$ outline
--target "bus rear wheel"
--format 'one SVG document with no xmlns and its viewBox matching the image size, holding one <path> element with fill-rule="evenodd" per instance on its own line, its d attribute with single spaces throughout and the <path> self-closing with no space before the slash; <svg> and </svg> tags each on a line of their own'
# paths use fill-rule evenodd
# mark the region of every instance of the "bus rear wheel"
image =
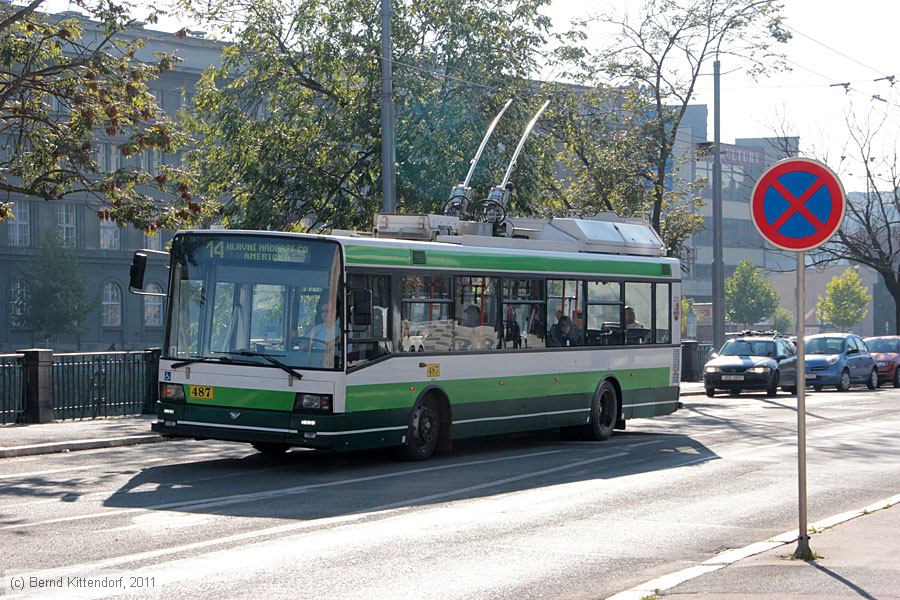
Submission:
<svg viewBox="0 0 900 600">
<path fill-rule="evenodd" d="M 591 440 L 602 441 L 609 439 L 613 433 L 617 419 L 618 409 L 618 396 L 614 386 L 606 379 L 600 385 L 595 395 L 592 403 L 590 424 L 585 428 L 586 437 Z"/>
<path fill-rule="evenodd" d="M 252 444 L 252 447 L 262 454 L 269 456 L 280 456 L 286 453 L 290 449 L 290 445 L 286 444 L 266 442 L 258 442 Z"/>
<path fill-rule="evenodd" d="M 440 436 L 440 412 L 436 400 L 430 395 L 426 395 L 417 401 L 411 412 L 406 444 L 401 446 L 400 453 L 403 459 L 411 461 L 421 461 L 430 458 L 436 449 Z"/>
</svg>

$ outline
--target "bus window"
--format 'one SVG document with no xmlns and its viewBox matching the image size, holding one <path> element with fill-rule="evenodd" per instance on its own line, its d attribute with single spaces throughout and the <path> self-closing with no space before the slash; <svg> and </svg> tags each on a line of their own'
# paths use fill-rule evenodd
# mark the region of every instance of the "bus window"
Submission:
<svg viewBox="0 0 900 600">
<path fill-rule="evenodd" d="M 655 291 L 655 333 L 654 342 L 658 344 L 666 344 L 671 343 L 670 308 L 671 308 L 670 293 L 670 284 L 654 283 Z"/>
<path fill-rule="evenodd" d="M 587 285 L 587 321 L 586 344 L 594 346 L 599 345 L 620 345 L 624 343 L 624 329 L 621 322 L 622 318 L 621 284 L 617 282 L 589 281 Z"/>
<path fill-rule="evenodd" d="M 361 275 L 355 274 L 349 276 L 349 286 L 353 289 L 369 290 L 372 294 L 372 315 L 371 324 L 365 327 L 351 326 L 348 338 L 348 356 L 347 361 L 349 366 L 377 358 L 391 352 L 392 348 L 389 317 L 391 309 L 390 298 L 390 277 L 386 275 Z M 352 314 L 348 322 L 353 323 Z"/>
<path fill-rule="evenodd" d="M 546 306 L 544 295 L 544 281 L 540 279 L 503 279 L 503 299 L 500 341 L 503 348 L 544 348 L 545 344 L 546 322 L 545 324 Z"/>
<path fill-rule="evenodd" d="M 547 347 L 560 347 L 583 346 L 584 342 L 583 332 L 584 328 L 584 305 L 583 282 L 575 280 L 548 280 L 547 319 L 549 327 L 547 341 Z"/>
<path fill-rule="evenodd" d="M 406 352 L 447 351 L 452 349 L 454 324 L 449 317 L 452 303 L 451 292 L 451 278 L 447 276 L 404 276 L 401 281 L 401 332 L 400 349 Z"/>
<path fill-rule="evenodd" d="M 497 322 L 496 279 L 487 277 L 456 276 L 455 313 L 456 330 L 454 336 L 453 349 L 459 351 L 497 349 L 499 340 L 499 328 Z"/>
<path fill-rule="evenodd" d="M 651 283 L 638 283 L 626 282 L 625 287 L 625 304 L 623 312 L 623 322 L 625 333 L 625 344 L 648 344 L 652 342 L 651 329 L 652 318 L 651 303 Z"/>
</svg>

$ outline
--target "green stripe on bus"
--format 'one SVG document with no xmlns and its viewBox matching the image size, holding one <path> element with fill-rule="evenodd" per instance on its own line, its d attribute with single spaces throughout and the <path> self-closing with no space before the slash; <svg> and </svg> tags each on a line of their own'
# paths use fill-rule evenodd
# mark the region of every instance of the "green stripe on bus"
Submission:
<svg viewBox="0 0 900 600">
<path fill-rule="evenodd" d="M 214 386 L 214 395 L 212 399 L 190 399 L 188 385 L 184 385 L 188 404 L 268 410 L 289 411 L 293 410 L 295 392 L 272 391 L 244 388 L 238 388 Z"/>
<path fill-rule="evenodd" d="M 671 266 L 667 264 L 621 260 L 623 261 L 592 258 L 571 258 L 522 255 L 511 255 L 484 253 L 468 253 L 425 249 L 427 267 L 441 269 L 480 270 L 591 274 L 626 275 L 658 277 L 671 276 Z M 395 248 L 349 244 L 344 247 L 347 264 L 355 265 L 413 266 L 412 251 L 407 248 Z"/>
<path fill-rule="evenodd" d="M 549 397 L 574 394 L 592 394 L 601 378 L 607 376 L 614 376 L 619 382 L 623 390 L 662 387 L 669 386 L 669 367 L 601 371 L 453 380 L 436 379 L 429 381 L 360 385 L 347 385 L 345 411 L 349 412 L 410 407 L 424 388 L 430 385 L 437 385 L 446 392 L 452 405 L 533 397 Z"/>
</svg>

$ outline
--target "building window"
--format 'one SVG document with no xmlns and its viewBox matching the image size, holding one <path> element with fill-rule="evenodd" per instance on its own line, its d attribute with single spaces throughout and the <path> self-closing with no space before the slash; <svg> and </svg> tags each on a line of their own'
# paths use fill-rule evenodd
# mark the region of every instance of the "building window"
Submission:
<svg viewBox="0 0 900 600">
<path fill-rule="evenodd" d="M 100 248 L 107 250 L 118 250 L 120 246 L 120 231 L 118 225 L 111 219 L 107 213 L 100 213 Z"/>
<path fill-rule="evenodd" d="M 162 327 L 163 303 L 163 298 L 160 296 L 144 296 L 144 323 L 146 327 Z M 155 283 L 149 283 L 145 291 L 149 293 L 162 293 L 161 287 Z"/>
<path fill-rule="evenodd" d="M 12 210 L 15 217 L 8 219 L 8 240 L 10 246 L 30 246 L 30 206 L 28 200 L 13 200 Z"/>
<path fill-rule="evenodd" d="M 9 290 L 9 299 L 10 307 L 9 311 L 10 323 L 13 327 L 23 327 L 28 293 L 27 285 L 24 280 L 15 280 L 11 282 Z"/>
<path fill-rule="evenodd" d="M 121 290 L 117 284 L 113 282 L 107 282 L 103 285 L 102 292 L 102 323 L 103 327 L 120 327 L 122 323 L 121 312 Z"/>
<path fill-rule="evenodd" d="M 76 243 L 76 234 L 75 207 L 73 204 L 57 203 L 56 208 L 57 227 L 58 227 L 62 244 L 67 247 L 74 247 Z"/>
<path fill-rule="evenodd" d="M 143 248 L 146 249 L 160 251 L 162 248 L 162 235 L 160 232 L 150 231 L 145 231 L 143 240 L 144 240 Z"/>
</svg>

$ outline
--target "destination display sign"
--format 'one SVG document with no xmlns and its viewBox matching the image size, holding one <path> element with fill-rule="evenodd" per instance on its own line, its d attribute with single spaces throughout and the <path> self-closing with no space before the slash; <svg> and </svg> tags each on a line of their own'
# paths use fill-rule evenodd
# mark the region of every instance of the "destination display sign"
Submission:
<svg viewBox="0 0 900 600">
<path fill-rule="evenodd" d="M 249 237 L 237 238 L 212 240 L 206 242 L 206 250 L 211 258 L 230 260 L 237 260 L 255 262 L 279 262 L 302 263 L 307 262 L 309 255 L 309 249 L 306 245 L 302 245 L 293 240 L 281 240 L 270 238 L 255 240 Z"/>
</svg>

